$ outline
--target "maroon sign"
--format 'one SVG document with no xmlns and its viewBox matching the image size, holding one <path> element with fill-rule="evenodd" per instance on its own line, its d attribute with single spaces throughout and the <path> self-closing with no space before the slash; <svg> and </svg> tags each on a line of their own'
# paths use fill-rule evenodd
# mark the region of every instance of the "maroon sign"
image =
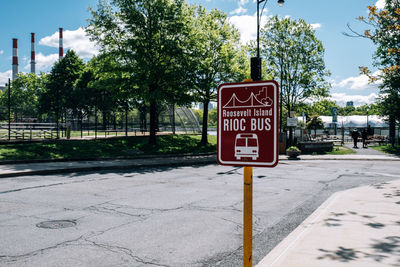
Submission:
<svg viewBox="0 0 400 267">
<path fill-rule="evenodd" d="M 242 166 L 275 167 L 278 163 L 278 85 L 276 81 L 258 81 L 241 83 L 223 84 L 218 87 L 218 120 L 217 139 L 218 161 L 220 165 Z"/>
</svg>

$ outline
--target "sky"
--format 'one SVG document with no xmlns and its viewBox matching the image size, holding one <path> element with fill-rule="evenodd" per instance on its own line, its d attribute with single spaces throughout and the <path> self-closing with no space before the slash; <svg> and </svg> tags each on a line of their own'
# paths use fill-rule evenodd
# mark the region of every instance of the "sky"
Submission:
<svg viewBox="0 0 400 267">
<path fill-rule="evenodd" d="M 283 6 L 279 7 L 276 0 L 268 0 L 264 8 L 262 22 L 270 16 L 277 15 L 282 18 L 288 16 L 293 19 L 303 19 L 314 27 L 317 37 L 323 44 L 325 48 L 325 63 L 327 68 L 331 73 L 329 80 L 332 86 L 330 91 L 332 99 L 342 106 L 348 101 L 353 101 L 356 106 L 374 102 L 379 90 L 377 85 L 368 84 L 367 76 L 360 75 L 358 66 L 368 66 L 374 73 L 377 69 L 373 67 L 372 57 L 376 48 L 369 39 L 361 38 L 353 38 L 345 36 L 342 32 L 349 32 L 346 25 L 349 24 L 359 32 L 364 32 L 365 26 L 355 19 L 359 16 L 367 16 L 367 5 L 376 4 L 378 8 L 384 7 L 384 0 L 286 0 Z M 66 1 L 50 0 L 0 0 L 3 13 L 0 17 L 0 86 L 4 85 L 11 76 L 12 48 L 12 38 L 18 38 L 19 72 L 30 72 L 30 33 L 34 32 L 36 36 L 36 71 L 48 72 L 58 57 L 58 28 L 62 27 L 64 31 L 64 53 L 69 49 L 74 49 L 80 57 L 86 61 L 98 53 L 98 47 L 88 39 L 83 28 L 88 24 L 87 20 L 91 17 L 88 7 L 96 8 L 98 0 L 70 0 Z M 256 0 L 186 0 L 191 4 L 201 4 L 209 10 L 214 9 L 222 10 L 228 15 L 230 22 L 236 26 L 241 34 L 241 40 L 243 44 L 256 38 Z"/>
</svg>

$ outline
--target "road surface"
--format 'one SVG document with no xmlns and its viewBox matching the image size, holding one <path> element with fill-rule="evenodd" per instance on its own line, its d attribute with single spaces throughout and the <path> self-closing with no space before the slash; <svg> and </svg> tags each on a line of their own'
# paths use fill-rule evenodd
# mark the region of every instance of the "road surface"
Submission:
<svg viewBox="0 0 400 267">
<path fill-rule="evenodd" d="M 242 266 L 242 218 L 243 180 L 241 168 L 208 165 L 194 167 L 141 169 L 119 172 L 82 173 L 45 176 L 32 176 L 0 179 L 0 266 Z M 364 185 L 400 179 L 399 163 L 386 161 L 355 161 L 302 160 L 282 162 L 274 169 L 254 168 L 254 220 L 253 263 L 259 261 L 334 192 Z"/>
</svg>

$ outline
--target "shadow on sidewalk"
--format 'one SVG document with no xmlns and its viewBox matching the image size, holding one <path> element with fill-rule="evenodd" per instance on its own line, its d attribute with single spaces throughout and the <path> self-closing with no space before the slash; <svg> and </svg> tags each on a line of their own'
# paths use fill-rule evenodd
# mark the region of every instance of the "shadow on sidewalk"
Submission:
<svg viewBox="0 0 400 267">
<path fill-rule="evenodd" d="M 352 248 L 351 247 L 339 246 L 334 250 L 330 249 L 320 248 L 317 250 L 322 254 L 316 258 L 319 260 L 328 260 L 345 263 L 361 261 L 356 266 L 362 266 L 362 262 L 368 260 L 372 260 L 378 263 L 387 264 L 395 264 L 392 266 L 400 266 L 400 220 L 382 223 L 379 220 L 379 214 L 374 213 L 368 214 L 363 214 L 352 211 L 348 211 L 345 213 L 339 213 L 331 212 L 330 217 L 324 220 L 324 226 L 331 228 L 340 227 L 345 227 L 346 223 L 360 223 L 359 228 L 364 227 L 368 227 L 372 230 L 364 230 L 367 231 L 381 230 L 387 227 L 396 227 L 398 235 L 391 235 L 378 239 L 369 239 L 369 243 L 362 247 Z M 396 188 L 391 188 L 391 193 L 383 193 L 383 198 L 400 198 L 400 191 Z M 384 189 L 384 185 L 389 183 L 380 183 L 372 186 L 376 189 Z M 394 203 L 395 206 L 400 205 L 400 200 Z"/>
</svg>

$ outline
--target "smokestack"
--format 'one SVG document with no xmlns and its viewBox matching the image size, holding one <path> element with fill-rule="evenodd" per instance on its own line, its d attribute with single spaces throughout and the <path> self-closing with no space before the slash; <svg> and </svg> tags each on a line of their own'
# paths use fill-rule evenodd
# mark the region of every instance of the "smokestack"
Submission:
<svg viewBox="0 0 400 267">
<path fill-rule="evenodd" d="M 35 63 L 36 65 L 35 60 L 35 34 L 33 33 L 31 33 L 31 73 L 35 74 Z"/>
<path fill-rule="evenodd" d="M 14 38 L 13 39 L 13 49 L 12 66 L 12 77 L 13 81 L 17 76 L 18 72 L 18 39 Z"/>
<path fill-rule="evenodd" d="M 60 60 L 63 56 L 63 28 L 59 28 L 59 58 Z"/>
</svg>

